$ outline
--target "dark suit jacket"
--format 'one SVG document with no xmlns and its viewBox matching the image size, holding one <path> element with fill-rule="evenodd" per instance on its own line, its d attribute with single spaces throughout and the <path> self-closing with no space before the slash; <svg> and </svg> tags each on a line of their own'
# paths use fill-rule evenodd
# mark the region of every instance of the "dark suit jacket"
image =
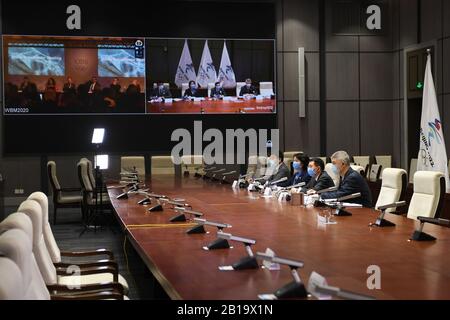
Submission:
<svg viewBox="0 0 450 320">
<path fill-rule="evenodd" d="M 335 186 L 334 182 L 328 174 L 328 173 L 324 171 L 318 178 L 319 179 L 313 178 L 311 178 L 311 179 L 307 185 L 301 190 L 304 194 L 305 193 L 309 190 L 313 190 L 318 191 L 333 187 Z"/>
<path fill-rule="evenodd" d="M 139 85 L 130 84 L 127 89 L 126 92 L 129 95 L 136 95 L 140 93 L 141 93 L 141 89 Z"/>
<path fill-rule="evenodd" d="M 156 92 L 156 95 L 157 97 L 170 98 L 172 97 L 172 95 L 169 89 L 165 87 L 162 90 L 158 88 Z"/>
<path fill-rule="evenodd" d="M 101 91 L 101 86 L 97 81 L 92 91 L 92 93 L 100 93 Z M 92 81 L 88 81 L 87 84 L 88 93 L 91 89 L 91 85 L 92 87 L 93 83 Z"/>
<path fill-rule="evenodd" d="M 296 173 L 287 181 L 283 183 L 278 184 L 278 186 L 283 187 L 289 187 L 297 184 L 302 183 L 308 184 L 310 182 L 311 178 L 308 174 L 307 172 L 299 173 L 300 172 Z"/>
<path fill-rule="evenodd" d="M 75 95 L 76 93 L 76 85 L 72 83 L 73 84 L 65 83 L 63 87 L 63 93 L 66 94 Z"/>
<path fill-rule="evenodd" d="M 369 208 L 373 206 L 372 201 L 372 196 L 366 180 L 361 174 L 350 168 L 346 174 L 343 178 L 341 177 L 339 188 L 336 192 L 329 192 L 322 195 L 322 199 L 334 199 L 350 195 L 356 193 L 361 193 L 361 197 L 354 199 L 346 201 L 345 202 L 360 204 L 364 206 Z"/>
<path fill-rule="evenodd" d="M 192 92 L 191 88 L 187 88 L 189 89 L 186 89 L 184 93 L 184 97 L 201 97 L 200 92 L 198 89 L 193 92 Z"/>
<path fill-rule="evenodd" d="M 211 92 L 210 97 L 213 98 L 217 96 L 222 96 L 222 97 L 226 95 L 225 90 L 222 88 L 221 87 L 218 91 L 215 87 L 213 88 L 212 88 Z"/>
<path fill-rule="evenodd" d="M 290 178 L 290 171 L 289 169 L 283 161 L 279 167 L 277 171 L 271 176 L 270 177 L 267 181 L 270 183 L 270 182 L 279 180 L 285 177 Z M 265 181 L 261 181 L 264 183 L 265 183 Z"/>
<path fill-rule="evenodd" d="M 256 86 L 255 88 L 252 84 L 248 89 L 246 85 L 245 85 L 241 88 L 239 96 L 242 96 L 246 94 L 252 94 L 256 95 L 258 94 L 257 91 Z"/>
</svg>

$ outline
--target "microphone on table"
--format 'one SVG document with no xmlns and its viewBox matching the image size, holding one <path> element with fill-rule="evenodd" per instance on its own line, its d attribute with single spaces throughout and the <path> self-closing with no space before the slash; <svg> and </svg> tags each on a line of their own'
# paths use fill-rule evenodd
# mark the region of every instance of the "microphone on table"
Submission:
<svg viewBox="0 0 450 320">
<path fill-rule="evenodd" d="M 228 233 L 218 232 L 217 234 L 218 238 L 226 241 L 229 240 L 243 243 L 247 252 L 247 256 L 241 259 L 232 265 L 233 270 L 259 269 L 259 265 L 257 260 L 251 249 L 252 245 L 256 244 L 256 240 L 240 237 L 234 236 Z M 227 267 L 219 267 L 219 271 L 220 270 Z"/>
<path fill-rule="evenodd" d="M 301 187 L 303 187 L 307 184 L 304 182 L 296 184 L 295 185 L 283 188 L 284 189 L 289 190 Z"/>
<path fill-rule="evenodd" d="M 352 214 L 344 209 L 342 202 L 348 200 L 359 198 L 361 197 L 361 193 L 354 193 L 356 194 L 352 194 L 335 199 L 320 200 L 315 202 L 314 206 L 317 207 L 328 207 L 334 209 L 336 209 L 335 215 L 338 216 L 352 216 Z"/>
<path fill-rule="evenodd" d="M 377 208 L 380 212 L 381 211 L 375 223 L 372 223 L 368 225 L 371 227 L 394 227 L 396 223 L 393 223 L 385 219 L 386 210 L 389 209 L 395 209 L 406 205 L 406 201 L 400 201 L 398 202 L 397 202 L 381 206 Z"/>
<path fill-rule="evenodd" d="M 338 190 L 338 187 L 334 186 L 329 188 L 328 188 L 317 191 L 316 190 L 316 194 L 320 194 L 319 195 L 324 193 L 333 192 Z"/>
<path fill-rule="evenodd" d="M 279 183 L 287 181 L 289 179 L 286 177 L 284 177 L 280 179 L 269 183 L 269 185 L 274 186 L 272 185 L 277 185 Z"/>
</svg>

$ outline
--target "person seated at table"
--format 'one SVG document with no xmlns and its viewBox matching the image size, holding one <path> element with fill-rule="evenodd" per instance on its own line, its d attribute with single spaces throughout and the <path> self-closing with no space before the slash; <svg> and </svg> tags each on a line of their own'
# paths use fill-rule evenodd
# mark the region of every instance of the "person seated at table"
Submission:
<svg viewBox="0 0 450 320">
<path fill-rule="evenodd" d="M 38 99 L 38 95 L 37 88 L 36 84 L 30 81 L 28 77 L 29 76 L 25 76 L 19 88 L 19 91 L 21 91 L 23 96 L 26 100 L 36 100 Z"/>
<path fill-rule="evenodd" d="M 303 153 L 299 153 L 294 155 L 294 160 L 292 164 L 294 170 L 294 174 L 290 178 L 288 181 L 278 184 L 278 186 L 283 187 L 288 187 L 302 183 L 308 184 L 311 178 L 308 174 L 308 170 L 309 159 L 308 155 Z"/>
<path fill-rule="evenodd" d="M 340 184 L 338 190 L 334 192 L 330 192 L 322 194 L 322 199 L 336 199 L 357 193 L 361 193 L 361 197 L 344 201 L 350 203 L 360 204 L 364 207 L 372 208 L 372 196 L 366 180 L 362 175 L 350 167 L 351 160 L 347 152 L 343 151 L 335 152 L 331 158 L 333 165 L 333 170 L 335 173 L 340 175 Z"/>
<path fill-rule="evenodd" d="M 309 165 L 307 170 L 308 174 L 311 178 L 307 185 L 301 189 L 301 192 L 309 194 L 313 194 L 318 191 L 330 188 L 335 186 L 334 182 L 325 170 L 325 165 L 322 159 L 318 158 L 310 159 Z"/>
<path fill-rule="evenodd" d="M 43 96 L 43 100 L 47 102 L 55 103 L 57 99 L 56 86 L 56 82 L 54 78 L 49 78 L 47 81 L 44 92 Z"/>
<path fill-rule="evenodd" d="M 157 97 L 158 93 L 158 82 L 157 84 L 156 82 L 152 84 L 152 88 L 149 91 L 149 96 L 152 98 Z"/>
<path fill-rule="evenodd" d="M 275 155 L 271 155 L 267 162 L 266 176 L 260 181 L 262 184 L 274 182 L 279 180 L 283 178 L 290 178 L 290 171 L 284 162 L 284 155 L 280 151 L 279 156 Z"/>
<path fill-rule="evenodd" d="M 200 93 L 197 86 L 195 81 L 191 80 L 190 82 L 189 80 L 189 85 L 188 89 L 185 90 L 183 97 L 183 99 L 188 99 L 196 97 L 200 97 Z"/>
<path fill-rule="evenodd" d="M 110 90 L 111 98 L 115 100 L 117 100 L 119 97 L 121 93 L 121 86 L 118 78 L 114 78 L 110 86 Z"/>
<path fill-rule="evenodd" d="M 138 82 L 138 80 L 134 79 L 128 87 L 126 91 L 126 94 L 129 95 L 137 95 L 141 93 L 141 88 Z"/>
<path fill-rule="evenodd" d="M 256 87 L 252 85 L 252 80 L 250 79 L 246 79 L 246 84 L 242 87 L 240 91 L 239 96 L 250 95 L 257 95 L 258 93 Z"/>
<path fill-rule="evenodd" d="M 224 89 L 223 88 L 221 84 L 221 82 L 217 82 L 216 81 L 214 89 L 213 87 L 210 94 L 211 99 L 212 98 L 219 99 L 223 99 L 223 98 L 226 94 Z"/>
<path fill-rule="evenodd" d="M 171 92 L 170 92 L 169 88 L 168 88 L 164 85 L 165 84 L 161 82 L 159 83 L 158 84 L 158 89 L 157 89 L 155 97 L 160 98 L 171 98 L 172 96 Z"/>
</svg>

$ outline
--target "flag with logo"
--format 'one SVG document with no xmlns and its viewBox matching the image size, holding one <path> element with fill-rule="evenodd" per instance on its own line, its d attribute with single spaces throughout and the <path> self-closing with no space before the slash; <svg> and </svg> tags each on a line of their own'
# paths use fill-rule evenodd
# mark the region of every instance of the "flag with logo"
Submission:
<svg viewBox="0 0 450 320">
<path fill-rule="evenodd" d="M 446 180 L 446 186 L 447 192 L 450 192 L 450 183 L 447 162 L 448 161 L 441 120 L 439 112 L 435 87 L 432 74 L 431 61 L 431 55 L 429 52 L 428 56 L 425 73 L 422 109 L 420 135 L 420 146 L 417 169 L 419 171 L 434 171 L 443 173 Z"/>
<path fill-rule="evenodd" d="M 174 83 L 181 89 L 183 83 L 189 83 L 189 81 L 196 81 L 196 75 L 194 66 L 192 60 L 188 45 L 187 40 L 185 40 L 184 46 L 177 70 Z"/>
<path fill-rule="evenodd" d="M 218 81 L 222 82 L 222 86 L 225 88 L 235 88 L 236 86 L 236 80 L 234 71 L 232 67 L 230 59 L 227 48 L 226 44 L 224 41 L 224 46 L 222 54 L 221 62 L 218 74 Z"/>
<path fill-rule="evenodd" d="M 208 40 L 206 40 L 202 56 L 198 73 L 197 78 L 197 83 L 202 87 L 207 89 L 208 83 L 212 83 L 216 82 L 216 80 L 217 76 L 215 67 L 214 67 L 211 55 L 208 44 Z"/>
</svg>

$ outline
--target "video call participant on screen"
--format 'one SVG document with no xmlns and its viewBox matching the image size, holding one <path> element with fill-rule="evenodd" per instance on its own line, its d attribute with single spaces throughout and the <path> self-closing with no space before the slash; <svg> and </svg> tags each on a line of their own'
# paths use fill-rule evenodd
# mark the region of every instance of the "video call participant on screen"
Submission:
<svg viewBox="0 0 450 320">
<path fill-rule="evenodd" d="M 137 95 L 141 93 L 141 88 L 137 80 L 136 79 L 131 82 L 131 83 L 128 87 L 126 91 L 127 95 Z"/>
<path fill-rule="evenodd" d="M 357 193 L 361 193 L 361 197 L 347 201 L 345 202 L 360 204 L 365 207 L 372 208 L 372 196 L 366 180 L 362 175 L 354 170 L 350 166 L 350 157 L 346 151 L 337 151 L 331 158 L 333 165 L 333 170 L 335 173 L 340 175 L 340 184 L 338 190 L 334 192 L 330 192 L 322 194 L 322 199 L 335 199 Z"/>
<path fill-rule="evenodd" d="M 112 99 L 118 99 L 120 95 L 121 91 L 121 85 L 119 84 L 119 80 L 118 78 L 114 78 L 110 86 L 110 94 Z"/>
<path fill-rule="evenodd" d="M 171 98 L 172 96 L 171 92 L 170 91 L 164 84 L 165 83 L 160 82 L 159 84 L 158 82 L 158 88 L 156 93 L 156 97 L 161 98 Z"/>
<path fill-rule="evenodd" d="M 308 174 L 311 178 L 307 185 L 301 189 L 301 192 L 310 194 L 314 194 L 318 191 L 330 188 L 335 186 L 334 182 L 325 170 L 325 165 L 322 159 L 318 158 L 314 158 L 310 160 L 309 165 L 307 169 Z"/>
<path fill-rule="evenodd" d="M 201 96 L 196 84 L 195 81 L 191 80 L 190 82 L 189 80 L 189 85 L 188 89 L 185 90 L 184 94 L 183 99 L 189 99 L 195 97 L 199 97 Z"/>
<path fill-rule="evenodd" d="M 89 88 L 88 94 L 93 94 L 101 92 L 101 86 L 98 82 L 98 81 L 97 77 L 93 76 L 91 80 L 89 80 L 87 84 Z"/>
<path fill-rule="evenodd" d="M 56 86 L 56 82 L 54 78 L 49 78 L 47 81 L 44 92 L 43 96 L 43 100 L 46 102 L 48 102 L 55 103 L 57 99 Z"/>
<path fill-rule="evenodd" d="M 250 95 L 257 95 L 258 93 L 256 87 L 255 88 L 252 84 L 252 80 L 250 79 L 246 79 L 246 84 L 242 87 L 240 91 L 239 96 Z"/>
<path fill-rule="evenodd" d="M 152 87 L 149 91 L 149 94 L 151 98 L 157 97 L 158 95 L 158 83 L 154 82 L 156 83 L 153 83 Z"/>
<path fill-rule="evenodd" d="M 292 164 L 294 172 L 293 176 L 287 181 L 283 183 L 278 184 L 278 186 L 283 187 L 287 187 L 303 183 L 307 184 L 311 181 L 311 177 L 308 173 L 308 165 L 310 160 L 307 154 L 299 153 L 294 155 L 294 160 Z"/>
<path fill-rule="evenodd" d="M 268 160 L 267 165 L 266 174 L 261 182 L 261 183 L 272 182 L 279 180 L 285 177 L 290 179 L 290 171 L 289 169 L 284 162 L 284 157 L 282 153 L 280 151 L 279 156 L 275 155 L 271 155 L 269 159 Z"/>
<path fill-rule="evenodd" d="M 217 82 L 216 81 L 215 86 L 211 91 L 210 97 L 213 98 L 217 99 L 221 99 L 226 95 L 225 91 L 222 86 L 221 83 L 222 82 Z"/>
<path fill-rule="evenodd" d="M 38 96 L 37 87 L 35 83 L 31 82 L 27 76 L 25 76 L 19 88 L 19 89 L 22 93 L 23 97 L 27 100 L 31 100 L 34 101 L 38 99 Z"/>
</svg>

